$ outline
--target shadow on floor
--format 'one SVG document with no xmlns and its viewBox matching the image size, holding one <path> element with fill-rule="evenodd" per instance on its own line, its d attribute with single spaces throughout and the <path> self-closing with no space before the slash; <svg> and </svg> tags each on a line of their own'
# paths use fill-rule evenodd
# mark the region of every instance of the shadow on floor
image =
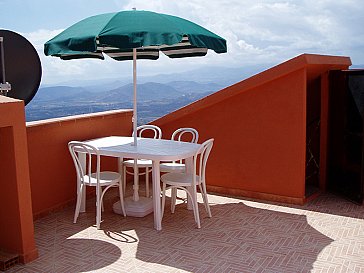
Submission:
<svg viewBox="0 0 364 273">
<path fill-rule="evenodd" d="M 359 205 L 348 200 L 341 196 L 331 193 L 320 193 L 317 197 L 310 200 L 304 205 L 298 205 L 282 203 L 271 201 L 264 201 L 250 198 L 231 196 L 232 198 L 237 199 L 244 201 L 261 202 L 265 204 L 270 204 L 284 207 L 295 208 L 302 210 L 324 213 L 340 216 L 355 218 L 360 219 L 364 219 L 364 204 Z M 215 194 L 222 197 L 223 195 Z"/>
<path fill-rule="evenodd" d="M 8 272 L 160 272 L 295 272 L 310 272 L 318 256 L 333 240 L 312 227 L 308 222 L 305 215 L 275 211 L 269 208 L 269 204 L 264 208 L 253 207 L 240 200 L 213 196 L 210 201 L 213 218 L 208 218 L 202 204 L 199 205 L 202 229 L 197 229 L 194 221 L 193 212 L 186 209 L 186 204 L 177 205 L 175 214 L 169 213 L 167 204 L 162 224 L 163 230 L 158 232 L 153 227 L 153 214 L 140 218 L 119 216 L 111 211 L 112 204 L 117 200 L 117 192 L 110 191 L 105 201 L 105 209 L 100 231 L 95 228 L 95 213 L 94 200 L 90 199 L 87 203 L 87 212 L 81 214 L 77 223 L 73 225 L 73 206 L 52 214 L 36 221 L 35 226 L 36 241 L 40 256 L 37 260 L 25 265 L 18 265 Z"/>
<path fill-rule="evenodd" d="M 149 215 L 143 218 L 125 218 L 122 222 L 121 229 L 108 225 L 108 219 L 103 224 L 104 232 L 115 240 L 122 241 L 126 239 L 128 244 L 138 239 L 136 258 L 144 262 L 160 264 L 177 269 L 193 272 L 257 272 L 266 270 L 270 272 L 309 272 L 321 251 L 334 240 L 322 234 L 308 224 L 306 216 L 250 207 L 242 203 L 216 204 L 211 206 L 213 217 L 208 219 L 202 204 L 200 210 L 202 228 L 197 230 L 194 220 L 192 211 L 188 211 L 185 204 L 177 205 L 175 214 L 166 211 L 162 224 L 163 230 L 158 232 L 153 229 L 153 215 Z M 128 237 L 128 229 L 134 229 L 136 234 L 135 238 Z"/>
</svg>

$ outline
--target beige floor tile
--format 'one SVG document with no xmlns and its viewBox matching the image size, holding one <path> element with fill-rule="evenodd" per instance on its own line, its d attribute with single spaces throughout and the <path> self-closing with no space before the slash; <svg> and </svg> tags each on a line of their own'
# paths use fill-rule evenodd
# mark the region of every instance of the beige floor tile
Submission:
<svg viewBox="0 0 364 273">
<path fill-rule="evenodd" d="M 199 205 L 202 229 L 196 229 L 192 211 L 188 211 L 185 204 L 180 198 L 175 214 L 170 214 L 168 202 L 162 224 L 164 230 L 157 232 L 153 227 L 153 214 L 143 218 L 125 217 L 114 214 L 111 209 L 112 205 L 117 199 L 117 193 L 111 190 L 106 197 L 101 230 L 95 228 L 95 216 L 94 199 L 87 202 L 87 212 L 80 215 L 77 223 L 73 224 L 73 206 L 49 215 L 35 222 L 35 237 L 40 256 L 37 260 L 25 265 L 17 265 L 7 272 L 168 272 L 346 272 L 364 272 L 364 207 L 356 205 L 331 194 L 324 194 L 303 206 L 289 205 L 213 195 L 209 196 L 213 218 L 208 218 L 202 203 Z"/>
</svg>

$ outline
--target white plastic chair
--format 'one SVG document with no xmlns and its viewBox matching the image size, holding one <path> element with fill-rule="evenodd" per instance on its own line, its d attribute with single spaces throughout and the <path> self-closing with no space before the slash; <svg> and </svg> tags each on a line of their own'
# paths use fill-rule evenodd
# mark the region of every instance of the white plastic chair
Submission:
<svg viewBox="0 0 364 273">
<path fill-rule="evenodd" d="M 187 140 L 192 143 L 197 143 L 198 141 L 199 135 L 196 129 L 192 128 L 180 128 L 173 132 L 173 133 L 171 138 L 172 140 L 181 141 Z M 185 165 L 182 160 L 178 160 L 180 161 L 165 162 L 161 163 L 160 166 L 160 171 L 163 172 L 185 172 Z"/>
<path fill-rule="evenodd" d="M 146 197 L 150 197 L 149 184 L 149 173 L 151 172 L 152 168 L 152 162 L 151 160 L 141 159 L 137 159 L 138 177 L 140 176 L 138 175 L 145 175 L 146 191 Z M 138 137 L 142 137 L 145 133 L 151 132 L 152 134 L 152 138 L 157 139 L 161 139 L 162 137 L 162 132 L 160 128 L 158 126 L 152 125 L 146 124 L 148 125 L 144 125 L 137 127 L 137 135 Z M 123 179 L 124 177 L 123 184 L 124 189 L 125 191 L 126 183 L 126 174 L 134 175 L 135 170 L 134 169 L 134 159 L 129 159 L 131 160 L 126 160 L 122 162 L 123 168 Z M 145 171 L 140 173 L 139 169 L 145 169 Z M 132 171 L 128 171 L 127 168 L 131 168 L 134 170 Z M 133 135 L 134 137 L 134 132 Z"/>
<path fill-rule="evenodd" d="M 208 217 L 212 217 L 209 205 L 208 200 L 206 189 L 206 177 L 205 177 L 207 161 L 212 148 L 214 139 L 209 139 L 203 143 L 201 147 L 195 155 L 193 159 L 193 173 L 168 173 L 161 176 L 161 181 L 163 182 L 162 197 L 162 217 L 164 212 L 166 191 L 167 189 L 174 188 L 184 190 L 191 199 L 192 204 L 193 208 L 195 221 L 199 229 L 201 227 L 200 222 L 198 206 L 197 199 L 197 186 L 198 186 L 202 195 L 205 207 Z M 171 206 L 171 212 L 174 213 L 175 206 L 175 202 L 172 201 Z"/>
<path fill-rule="evenodd" d="M 110 188 L 115 186 L 119 187 L 120 202 L 122 211 L 124 216 L 126 215 L 123 199 L 123 192 L 121 180 L 121 176 L 119 173 L 110 171 L 100 171 L 100 154 L 96 148 L 82 142 L 72 141 L 67 144 L 74 163 L 78 180 L 79 180 L 77 192 L 77 200 L 74 218 L 74 223 L 76 223 L 80 210 L 83 192 L 86 191 L 85 186 L 91 186 L 96 187 L 96 223 L 97 229 L 100 229 L 101 217 L 101 212 L 103 208 L 103 204 L 102 202 L 105 192 Z M 81 158 L 81 154 L 85 156 L 83 161 Z M 95 167 L 96 165 L 96 171 L 92 172 Z M 102 187 L 106 187 L 103 190 Z"/>
</svg>

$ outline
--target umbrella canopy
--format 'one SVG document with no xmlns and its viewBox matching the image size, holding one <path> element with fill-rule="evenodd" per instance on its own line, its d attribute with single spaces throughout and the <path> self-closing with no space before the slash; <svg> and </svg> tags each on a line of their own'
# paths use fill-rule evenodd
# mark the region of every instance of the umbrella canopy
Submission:
<svg viewBox="0 0 364 273">
<path fill-rule="evenodd" d="M 44 48 L 45 55 L 56 56 L 66 60 L 85 58 L 95 58 L 104 59 L 104 53 L 116 60 L 134 60 L 133 64 L 134 94 L 134 114 L 133 121 L 134 132 L 136 131 L 137 118 L 136 103 L 136 59 L 150 59 L 154 60 L 159 58 L 159 51 L 161 51 L 170 58 L 177 58 L 198 56 L 202 56 L 206 55 L 208 49 L 212 49 L 217 53 L 227 53 L 226 40 L 204 28 L 192 22 L 175 16 L 147 11 L 132 10 L 113 13 L 101 14 L 87 18 L 71 26 L 52 39 L 45 43 Z M 136 146 L 136 134 L 134 133 L 135 141 Z"/>
</svg>

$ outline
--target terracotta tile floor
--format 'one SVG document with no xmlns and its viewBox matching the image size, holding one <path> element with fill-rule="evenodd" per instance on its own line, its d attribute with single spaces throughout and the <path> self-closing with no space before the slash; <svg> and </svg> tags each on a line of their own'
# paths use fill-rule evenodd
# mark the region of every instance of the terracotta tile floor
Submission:
<svg viewBox="0 0 364 273">
<path fill-rule="evenodd" d="M 94 200 L 89 200 L 87 206 L 88 212 L 80 215 L 77 224 L 73 224 L 73 206 L 52 214 L 35 222 L 36 241 L 40 255 L 38 259 L 28 264 L 15 266 L 6 272 L 171 272 L 357 272 L 364 272 L 364 207 L 353 204 L 334 195 L 325 194 L 303 206 L 294 206 L 213 195 L 209 195 L 213 218 L 208 218 L 202 204 L 200 206 L 202 229 L 196 229 L 192 211 L 188 211 L 185 204 L 178 205 L 173 216 L 167 209 L 162 224 L 164 229 L 158 233 L 153 227 L 153 214 L 142 218 L 122 217 L 111 212 L 111 205 L 117 198 L 115 192 L 108 192 L 101 230 L 95 228 Z"/>
</svg>

